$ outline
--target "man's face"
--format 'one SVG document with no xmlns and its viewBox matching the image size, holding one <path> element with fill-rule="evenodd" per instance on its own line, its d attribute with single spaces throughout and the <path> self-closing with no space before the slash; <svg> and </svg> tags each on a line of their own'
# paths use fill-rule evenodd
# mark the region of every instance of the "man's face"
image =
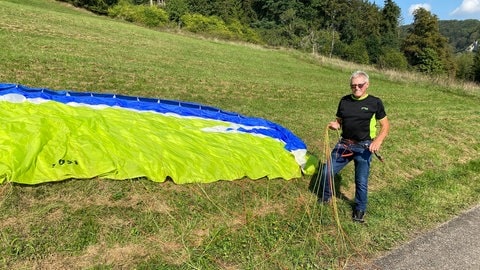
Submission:
<svg viewBox="0 0 480 270">
<path fill-rule="evenodd" d="M 365 96 L 366 95 L 366 91 L 369 85 L 369 83 L 361 76 L 357 76 L 359 77 L 352 78 L 350 86 L 351 86 L 352 93 L 356 98 L 360 98 Z"/>
</svg>

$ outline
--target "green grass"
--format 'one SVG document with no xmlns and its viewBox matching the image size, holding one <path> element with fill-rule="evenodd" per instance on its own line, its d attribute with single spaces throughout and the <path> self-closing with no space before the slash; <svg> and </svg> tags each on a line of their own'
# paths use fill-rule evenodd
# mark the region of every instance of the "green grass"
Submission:
<svg viewBox="0 0 480 270">
<path fill-rule="evenodd" d="M 350 200 L 353 194 L 352 165 L 342 172 L 341 191 L 348 198 L 337 201 L 341 229 L 337 228 L 333 208 L 317 205 L 313 194 L 308 191 L 310 178 L 293 179 L 220 181 L 210 184 L 176 185 L 170 182 L 155 183 L 143 178 L 118 181 L 101 179 L 75 180 L 31 186 L 7 183 L 0 186 L 0 268 L 17 269 L 267 269 L 335 269 L 347 264 L 362 264 L 480 202 L 480 184 L 479 135 L 480 131 L 480 91 L 478 86 L 467 86 L 439 78 L 431 79 L 413 74 L 385 71 L 287 50 L 275 49 L 203 39 L 182 33 L 162 32 L 104 18 L 49 0 L 9 0 L 0 2 L 0 81 L 56 89 L 114 93 L 198 102 L 253 116 L 263 117 L 283 125 L 293 131 L 307 143 L 310 152 L 321 157 L 324 143 L 334 144 L 337 134 L 333 132 L 324 138 L 326 124 L 333 119 L 338 99 L 349 91 L 348 82 L 350 72 L 362 68 L 371 74 L 370 93 L 384 100 L 393 130 L 381 149 L 386 163 L 374 162 L 370 182 L 370 197 L 367 227 L 350 222 Z"/>
</svg>

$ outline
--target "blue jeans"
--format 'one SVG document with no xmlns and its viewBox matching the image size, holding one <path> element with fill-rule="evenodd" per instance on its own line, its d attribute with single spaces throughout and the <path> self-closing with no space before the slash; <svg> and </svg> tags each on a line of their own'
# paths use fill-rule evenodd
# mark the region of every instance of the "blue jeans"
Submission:
<svg viewBox="0 0 480 270">
<path fill-rule="evenodd" d="M 354 144 L 345 144 L 339 141 L 335 146 L 331 153 L 331 164 L 326 164 L 323 166 L 320 184 L 320 190 L 323 194 L 322 200 L 326 201 L 330 199 L 332 195 L 333 177 L 341 171 L 350 161 L 354 160 L 355 172 L 355 210 L 366 211 L 367 206 L 368 180 L 370 169 L 372 154 L 368 149 L 371 141 L 364 141 Z"/>
</svg>

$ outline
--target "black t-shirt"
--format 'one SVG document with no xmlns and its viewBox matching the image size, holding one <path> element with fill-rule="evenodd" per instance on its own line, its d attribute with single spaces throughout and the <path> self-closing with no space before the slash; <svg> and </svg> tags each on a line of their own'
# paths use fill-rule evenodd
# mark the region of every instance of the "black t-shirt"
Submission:
<svg viewBox="0 0 480 270">
<path fill-rule="evenodd" d="M 360 100 L 351 95 L 347 95 L 342 97 L 339 103 L 336 115 L 342 122 L 342 138 L 358 141 L 370 140 L 376 137 L 376 130 L 377 120 L 380 120 L 387 116 L 381 99 L 371 95 L 368 95 Z"/>
</svg>

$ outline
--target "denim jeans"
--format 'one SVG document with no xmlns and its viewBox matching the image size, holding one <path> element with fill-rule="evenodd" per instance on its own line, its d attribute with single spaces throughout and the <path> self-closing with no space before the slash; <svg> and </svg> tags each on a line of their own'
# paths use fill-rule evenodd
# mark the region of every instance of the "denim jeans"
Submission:
<svg viewBox="0 0 480 270">
<path fill-rule="evenodd" d="M 331 153 L 331 164 L 326 164 L 323 166 L 320 184 L 320 190 L 323 194 L 322 200 L 326 201 L 330 199 L 332 195 L 333 177 L 341 171 L 350 161 L 354 160 L 355 172 L 355 210 L 366 211 L 367 206 L 368 180 L 370 169 L 372 154 L 368 149 L 371 141 L 364 141 L 354 144 L 347 145 L 339 141 L 335 146 Z M 332 179 L 331 183 L 328 179 Z"/>
</svg>

